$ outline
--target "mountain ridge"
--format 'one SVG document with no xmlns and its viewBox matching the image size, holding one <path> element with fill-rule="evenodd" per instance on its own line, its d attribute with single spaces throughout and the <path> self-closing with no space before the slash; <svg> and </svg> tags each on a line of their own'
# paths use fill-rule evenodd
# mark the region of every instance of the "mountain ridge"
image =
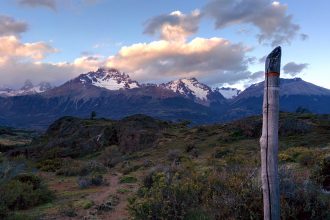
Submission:
<svg viewBox="0 0 330 220">
<path fill-rule="evenodd" d="M 132 79 L 126 74 L 114 69 L 99 69 L 98 71 L 85 73 L 59 86 L 40 93 L 35 93 L 27 95 L 0 97 L 0 124 L 17 127 L 27 127 L 39 129 L 43 129 L 53 121 L 62 116 L 69 116 L 88 117 L 92 111 L 98 112 L 96 116 L 117 119 L 135 114 L 145 114 L 156 118 L 173 121 L 182 120 L 188 120 L 195 124 L 205 124 L 228 121 L 248 116 L 261 114 L 263 87 L 263 82 L 252 85 L 235 97 L 227 100 L 217 89 L 213 89 L 194 78 L 190 78 L 175 80 L 165 84 L 140 84 Z M 280 110 L 293 112 L 300 107 L 306 108 L 315 113 L 330 113 L 330 90 L 312 84 L 299 79 L 281 79 L 281 87 L 283 91 L 280 96 Z M 298 92 L 303 90 L 303 94 Z M 30 84 L 27 88 L 31 88 Z"/>
</svg>

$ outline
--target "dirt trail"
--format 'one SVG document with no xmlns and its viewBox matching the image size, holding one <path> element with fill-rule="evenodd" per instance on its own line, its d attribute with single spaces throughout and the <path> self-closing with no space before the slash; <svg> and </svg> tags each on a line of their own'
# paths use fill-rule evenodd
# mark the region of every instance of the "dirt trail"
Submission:
<svg viewBox="0 0 330 220">
<path fill-rule="evenodd" d="M 90 194 L 87 198 L 93 201 L 95 205 L 90 209 L 82 211 L 79 215 L 77 219 L 81 219 L 82 215 L 89 219 L 120 220 L 129 219 L 129 214 L 127 208 L 128 203 L 127 199 L 136 186 L 136 184 L 120 184 L 120 178 L 122 175 L 118 173 L 106 175 L 106 179 L 110 186 L 103 187 L 105 188 L 96 193 Z M 113 210 L 109 211 L 98 211 L 94 208 L 108 201 L 110 196 L 117 196 L 119 199 L 119 204 L 115 206 Z M 121 193 L 118 192 L 119 189 L 124 189 L 129 190 L 129 192 Z"/>
</svg>

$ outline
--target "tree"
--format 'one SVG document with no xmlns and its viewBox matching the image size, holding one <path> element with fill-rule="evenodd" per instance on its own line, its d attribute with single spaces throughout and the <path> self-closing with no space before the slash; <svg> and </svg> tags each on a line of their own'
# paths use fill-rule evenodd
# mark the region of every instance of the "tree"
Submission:
<svg viewBox="0 0 330 220">
<path fill-rule="evenodd" d="M 278 134 L 279 112 L 279 82 L 281 58 L 281 47 L 276 47 L 267 57 L 265 67 L 265 84 L 263 104 L 263 120 L 262 135 L 260 140 L 261 152 L 261 173 L 263 193 L 264 213 L 264 220 L 280 220 L 280 197 L 279 188 L 278 165 Z"/>
<path fill-rule="evenodd" d="M 90 115 L 90 119 L 93 120 L 94 120 L 96 116 L 96 112 L 94 111 L 92 111 Z"/>
</svg>

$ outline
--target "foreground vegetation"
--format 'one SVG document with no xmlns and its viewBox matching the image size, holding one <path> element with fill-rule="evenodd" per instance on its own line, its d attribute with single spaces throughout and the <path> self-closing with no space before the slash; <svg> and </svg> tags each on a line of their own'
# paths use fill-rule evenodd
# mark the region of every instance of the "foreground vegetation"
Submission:
<svg viewBox="0 0 330 220">
<path fill-rule="evenodd" d="M 262 219 L 262 198 L 260 172 L 259 138 L 261 134 L 261 117 L 251 117 L 227 124 L 189 127 L 187 122 L 175 123 L 163 122 L 138 114 L 119 121 L 96 119 L 86 120 L 68 117 L 56 121 L 45 134 L 24 144 L 12 142 L 4 146 L 0 158 L 0 218 L 15 219 L 67 218 L 78 219 L 237 219 Z M 330 219 L 330 214 L 330 120 L 330 115 L 315 115 L 308 113 L 291 114 L 282 112 L 280 122 L 280 144 L 281 214 L 283 219 Z M 0 134 L 0 139 L 7 138 Z"/>
</svg>

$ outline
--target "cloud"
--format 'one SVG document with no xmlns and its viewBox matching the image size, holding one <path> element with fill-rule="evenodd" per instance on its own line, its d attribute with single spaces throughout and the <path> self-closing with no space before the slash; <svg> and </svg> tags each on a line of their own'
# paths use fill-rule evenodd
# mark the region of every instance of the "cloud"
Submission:
<svg viewBox="0 0 330 220">
<path fill-rule="evenodd" d="M 55 0 L 19 0 L 18 4 L 30 7 L 44 7 L 54 10 L 58 9 L 57 8 L 57 1 Z"/>
<path fill-rule="evenodd" d="M 58 85 L 63 83 L 70 79 L 75 77 L 82 73 L 94 70 L 103 65 L 101 60 L 97 61 L 90 56 L 88 57 L 80 57 L 76 59 L 72 62 L 60 62 L 56 63 L 38 62 L 25 61 L 14 59 L 7 60 L 3 63 L 0 62 L 0 69 L 1 85 L 6 85 L 10 86 L 14 88 L 20 88 L 27 79 L 31 80 L 33 84 L 37 84 L 43 81 L 49 82 L 53 85 Z"/>
<path fill-rule="evenodd" d="M 42 7 L 50 9 L 55 11 L 59 8 L 66 8 L 73 9 L 78 7 L 90 6 L 101 2 L 104 0 L 18 0 L 18 3 L 21 5 L 34 8 L 37 7 Z"/>
<path fill-rule="evenodd" d="M 287 10 L 287 6 L 276 1 L 272 2 L 265 0 L 223 0 L 212 0 L 203 8 L 203 13 L 208 16 L 215 19 L 215 26 L 218 30 L 232 25 L 243 24 L 250 24 L 258 28 L 260 33 L 257 36 L 260 43 L 266 43 L 270 42 L 273 47 L 284 43 L 290 43 L 296 36 L 300 30 L 300 26 L 292 22 L 292 15 L 288 15 Z"/>
<path fill-rule="evenodd" d="M 169 14 L 165 14 L 154 17 L 148 20 L 145 24 L 144 32 L 143 33 L 151 35 L 159 35 L 161 39 L 170 41 L 175 40 L 183 41 L 189 36 L 197 32 L 198 30 L 199 22 L 201 18 L 201 14 L 199 10 L 195 10 L 188 14 L 184 14 L 179 11 L 175 11 Z"/>
<path fill-rule="evenodd" d="M 302 39 L 303 41 L 308 39 L 310 37 L 306 34 L 300 34 L 301 41 Z"/>
<path fill-rule="evenodd" d="M 82 3 L 85 4 L 91 5 L 99 3 L 104 0 L 82 0 Z"/>
<path fill-rule="evenodd" d="M 55 83 L 67 78 L 75 69 L 83 70 L 87 65 L 81 60 L 77 60 L 77 64 L 58 63 L 54 64 L 50 63 L 42 63 L 43 59 L 50 54 L 58 52 L 58 50 L 43 42 L 23 43 L 17 36 L 11 35 L 13 36 L 4 36 L 0 37 L 0 72 L 1 84 L 6 84 L 16 88 L 22 85 L 26 79 L 30 79 L 37 84 L 41 81 L 50 81 Z"/>
<path fill-rule="evenodd" d="M 288 63 L 284 66 L 283 67 L 284 73 L 288 74 L 292 76 L 295 76 L 299 74 L 305 69 L 307 68 L 309 64 L 306 63 L 298 64 L 294 62 L 290 62 Z"/>
<path fill-rule="evenodd" d="M 4 37 L 0 37 L 0 60 L 6 60 L 19 58 L 20 59 L 40 60 L 44 58 L 48 54 L 57 52 L 57 50 L 49 45 L 43 42 L 27 43 L 23 43 L 15 36 L 2 36 Z"/>
<path fill-rule="evenodd" d="M 13 18 L 8 16 L 2 15 L 0 15 L 0 36 L 13 35 L 15 35 L 16 36 L 21 34 L 22 33 L 27 31 L 28 27 L 27 23 L 21 21 L 17 21 Z"/>
<path fill-rule="evenodd" d="M 252 80 L 257 80 L 263 77 L 264 77 L 265 73 L 264 71 L 258 71 L 253 73 L 248 77 Z"/>
<path fill-rule="evenodd" d="M 208 39 L 202 38 L 195 38 L 189 42 L 171 41 L 161 40 L 148 43 L 140 43 L 129 46 L 122 47 L 120 51 L 114 56 L 109 57 L 106 66 L 117 68 L 126 72 L 132 73 L 132 75 L 135 79 L 145 81 L 153 81 L 183 77 L 195 77 L 207 79 L 210 75 L 216 76 L 220 80 L 237 80 L 244 76 L 238 76 L 247 70 L 247 63 L 245 53 L 249 50 L 241 44 L 234 44 L 227 40 L 220 38 L 212 38 Z M 214 84 L 219 82 L 213 82 Z"/>
<path fill-rule="evenodd" d="M 266 62 L 267 56 L 266 54 L 265 56 L 264 56 L 258 59 L 260 60 L 257 61 L 261 64 L 264 64 Z"/>
<path fill-rule="evenodd" d="M 80 69 L 90 71 L 90 70 L 94 70 L 102 66 L 105 66 L 105 60 L 103 56 L 97 55 L 90 55 L 86 56 L 83 56 L 75 59 L 73 63 L 74 66 Z"/>
</svg>

